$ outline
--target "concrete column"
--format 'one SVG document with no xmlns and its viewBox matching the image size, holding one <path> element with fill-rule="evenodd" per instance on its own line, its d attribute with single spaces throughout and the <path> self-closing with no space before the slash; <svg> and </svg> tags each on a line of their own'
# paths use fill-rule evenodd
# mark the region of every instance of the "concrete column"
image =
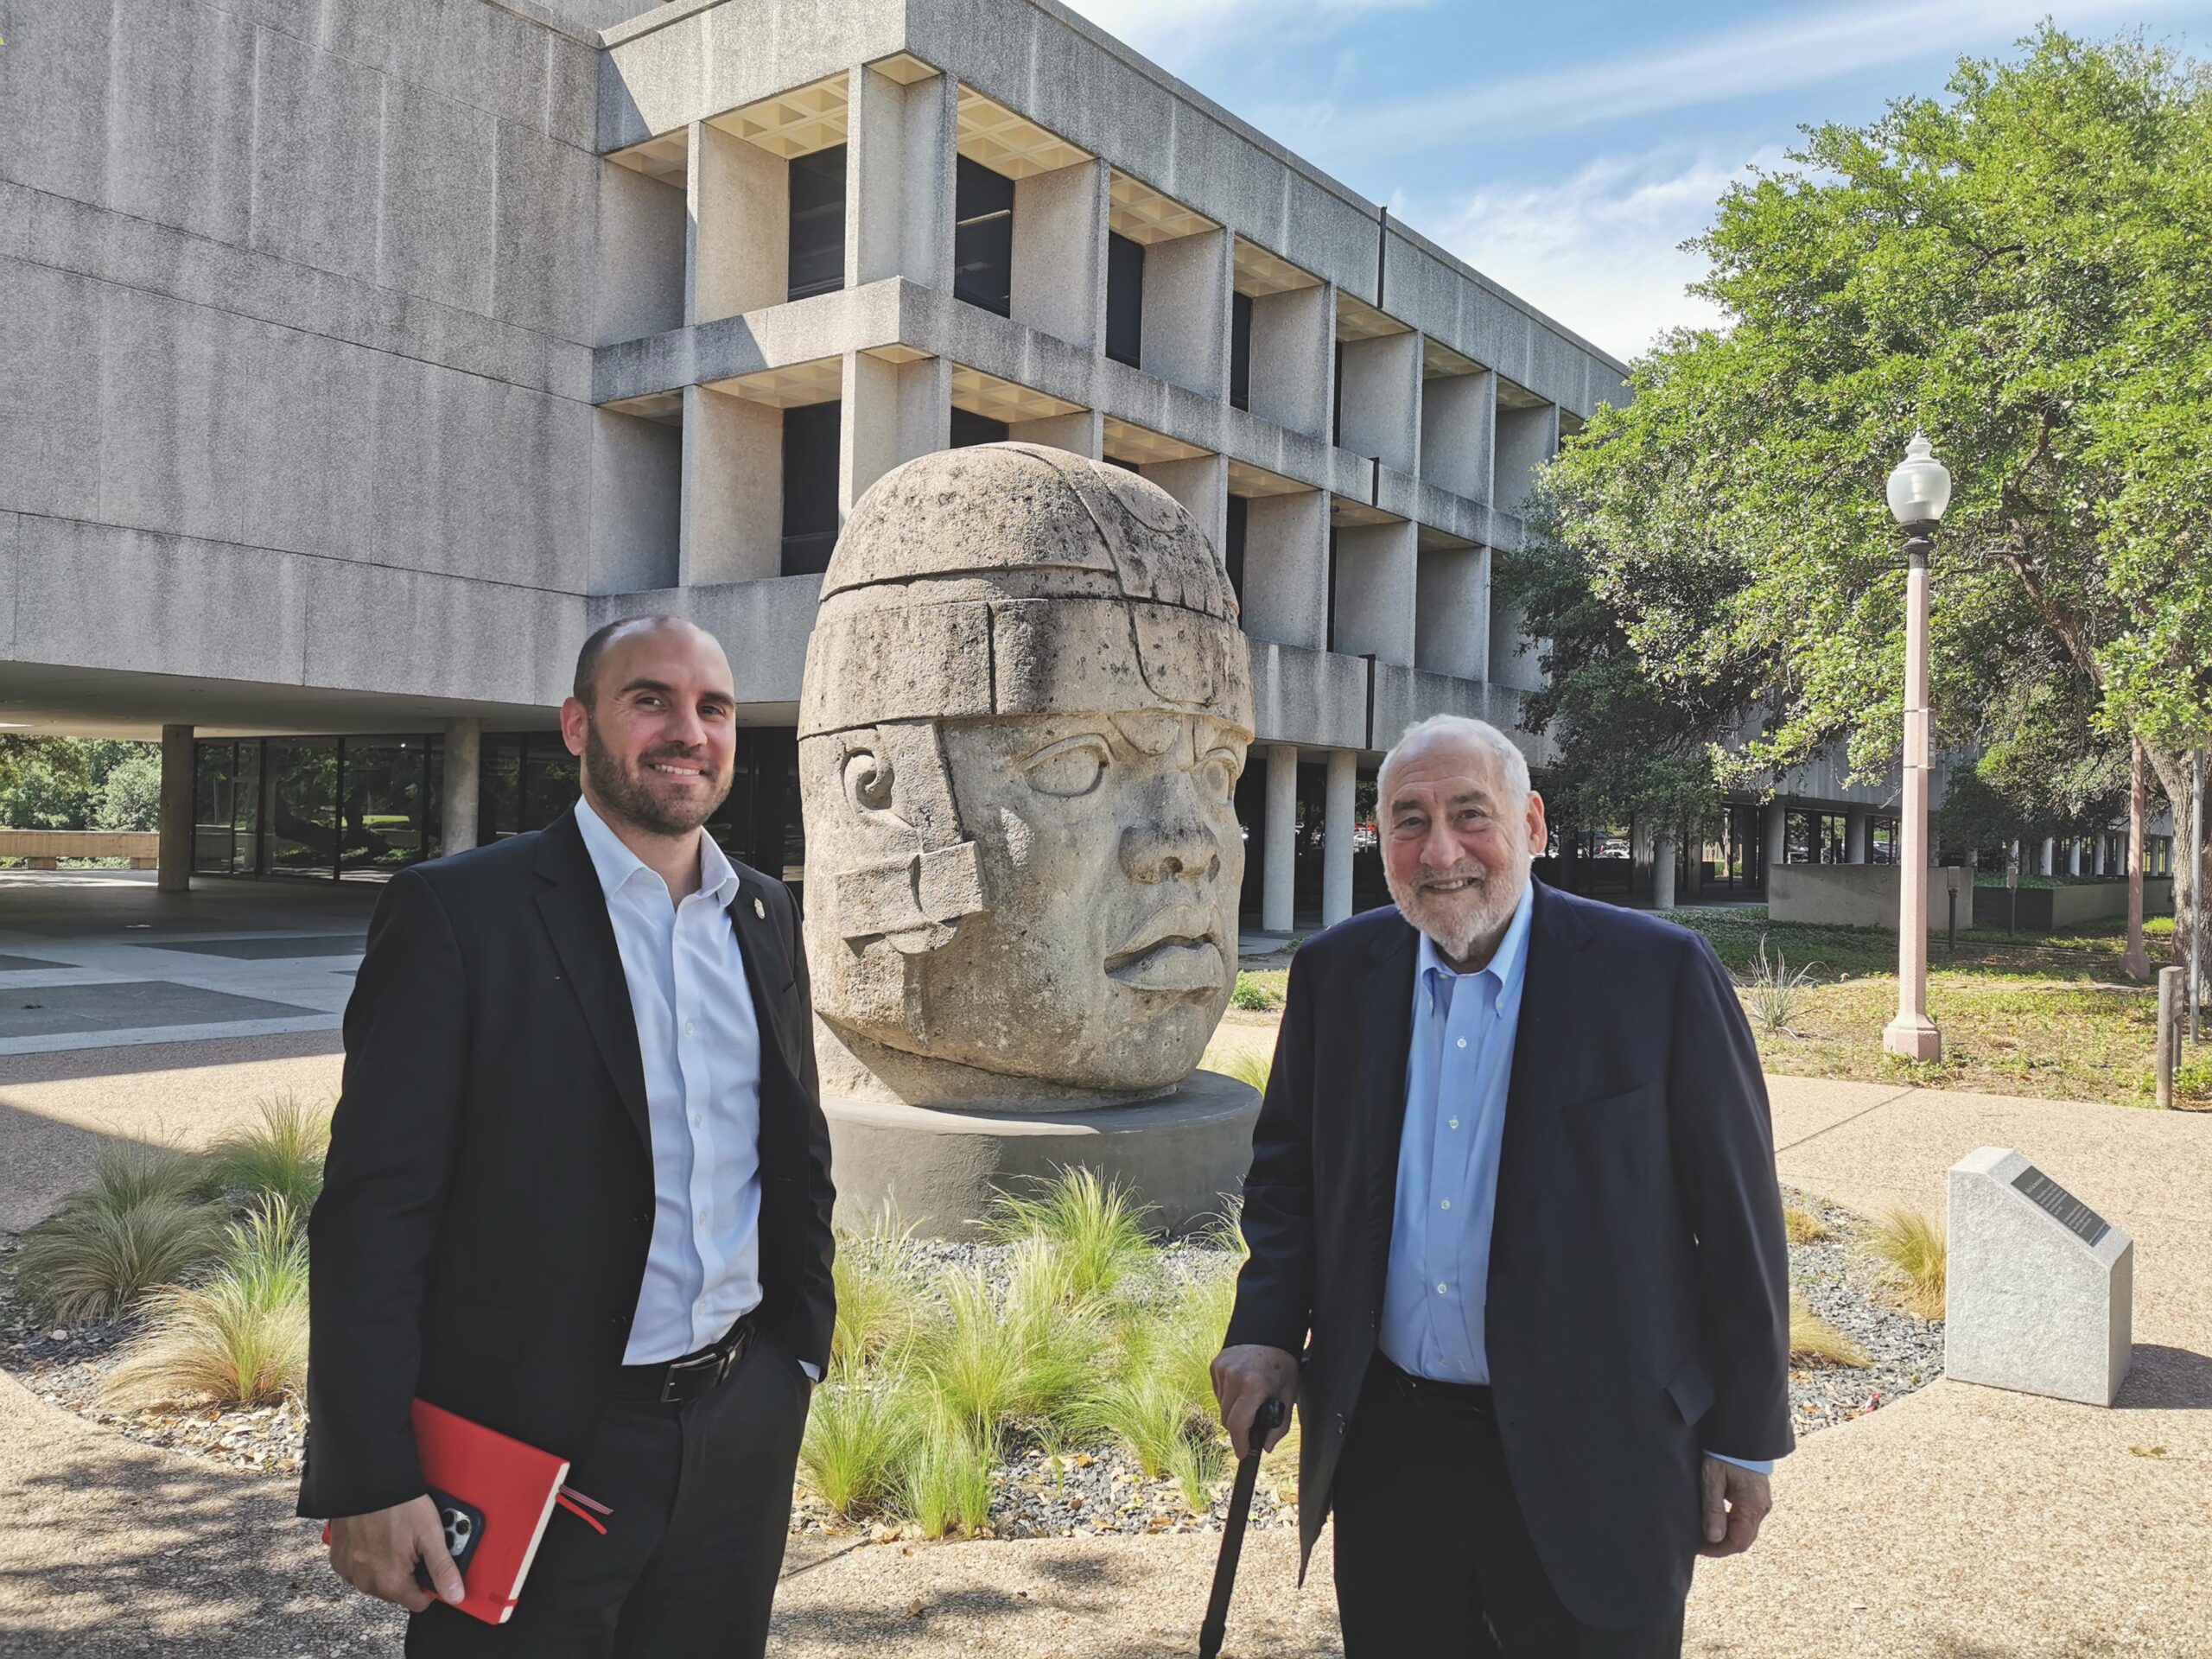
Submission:
<svg viewBox="0 0 2212 1659">
<path fill-rule="evenodd" d="M 1338 445 L 1354 454 L 1375 457 L 1383 467 L 1411 476 L 1418 472 L 1421 429 L 1421 352 L 1420 334 L 1408 333 L 1344 342 L 1339 363 L 1343 383 L 1338 393 Z"/>
<path fill-rule="evenodd" d="M 1768 869 L 1778 868 L 1786 861 L 1786 808 L 1780 800 L 1766 803 L 1764 810 L 1763 828 L 1764 836 L 1764 863 Z"/>
<path fill-rule="evenodd" d="M 709 123 L 692 126 L 689 174 L 690 223 L 687 241 L 685 321 L 702 322 L 784 302 L 788 296 L 789 177 L 788 162 Z"/>
<path fill-rule="evenodd" d="M 1093 159 L 1019 180 L 1015 182 L 1010 302 L 1011 319 L 1086 350 L 1103 342 L 1106 299 L 1107 244 L 1109 204 L 1109 169 L 1104 162 Z"/>
<path fill-rule="evenodd" d="M 1087 409 L 1026 422 L 1011 423 L 1008 432 L 1009 440 L 1058 448 L 1096 460 L 1103 458 L 1103 412 Z"/>
<path fill-rule="evenodd" d="M 442 855 L 448 856 L 473 849 L 480 843 L 480 781 L 481 721 L 474 718 L 458 718 L 446 722 L 442 749 L 441 833 Z"/>
<path fill-rule="evenodd" d="M 189 724 L 164 724 L 162 728 L 161 779 L 158 819 L 157 889 L 162 892 L 187 893 L 194 855 L 196 785 L 194 755 L 194 728 Z"/>
<path fill-rule="evenodd" d="M 1294 925 L 1297 746 L 1278 743 L 1267 746 L 1266 811 L 1263 852 L 1262 931 L 1287 934 Z"/>
<path fill-rule="evenodd" d="M 2070 876 L 2079 878 L 2082 873 L 2082 853 L 2081 838 L 2077 836 L 2069 837 L 2068 852 L 2068 872 Z"/>
<path fill-rule="evenodd" d="M 1355 852 L 1357 754 L 1350 750 L 1332 750 L 1328 756 L 1325 803 L 1323 896 L 1323 924 L 1329 926 L 1351 916 L 1353 905 L 1353 860 Z"/>
<path fill-rule="evenodd" d="M 771 578 L 780 575 L 782 513 L 782 410 L 695 385 L 684 388 L 678 575 L 681 586 Z"/>
<path fill-rule="evenodd" d="M 1228 231 L 1216 230 L 1153 244 L 1146 251 L 1140 359 L 1143 371 L 1212 398 L 1225 401 L 1229 394 L 1230 324 L 1233 284 L 1233 238 Z"/>
<path fill-rule="evenodd" d="M 597 194 L 598 226 L 594 326 L 596 343 L 603 345 L 663 333 L 683 326 L 689 219 L 685 187 L 646 176 L 628 167 L 612 164 L 601 167 Z"/>
<path fill-rule="evenodd" d="M 1495 416 L 1495 373 L 1485 372 L 1425 379 L 1421 387 L 1421 478 L 1437 486 L 1480 502 L 1491 498 Z"/>
<path fill-rule="evenodd" d="M 942 291 L 951 288 L 957 90 L 950 77 L 939 73 L 904 86 L 876 69 L 858 67 L 850 71 L 848 123 L 847 284 L 855 287 L 897 276 Z"/>
<path fill-rule="evenodd" d="M 2056 837 L 2047 836 L 2043 841 L 2039 856 L 2038 873 L 2044 877 L 2052 876 L 2055 873 Z"/>
<path fill-rule="evenodd" d="M 1429 548 L 1418 551 L 1414 628 L 1414 666 L 1474 681 L 1486 679 L 1489 639 L 1487 607 L 1488 567 L 1486 552 L 1477 546 Z"/>
<path fill-rule="evenodd" d="M 1347 655 L 1375 654 L 1381 662 L 1395 665 L 1412 665 L 1415 656 L 1415 594 L 1418 564 L 1416 525 L 1408 521 L 1345 526 L 1337 531 L 1336 604 L 1334 651 Z"/>
<path fill-rule="evenodd" d="M 1335 341 L 1332 288 L 1319 283 L 1309 287 L 1254 298 L 1250 355 L 1250 413 L 1308 437 L 1326 438 L 1330 432 Z"/>
<path fill-rule="evenodd" d="M 942 358 L 928 358 L 896 365 L 861 352 L 848 352 L 843 359 L 839 489 L 840 522 L 869 486 L 896 466 L 950 446 L 950 364 Z"/>
<path fill-rule="evenodd" d="M 1247 511 L 1242 625 L 1252 639 L 1317 650 L 1325 646 L 1328 593 L 1328 494 L 1319 490 L 1251 498 Z"/>
<path fill-rule="evenodd" d="M 2094 874 L 2100 878 L 2107 874 L 2107 849 L 2109 837 L 2101 830 L 2094 838 Z"/>
<path fill-rule="evenodd" d="M 1866 809 L 1854 807 L 1847 809 L 1845 862 L 1851 864 L 1866 864 L 1869 857 L 1869 828 L 1870 814 Z"/>
<path fill-rule="evenodd" d="M 1520 513 L 1532 488 L 1537 470 L 1557 452 L 1560 429 L 1558 407 L 1548 404 L 1532 407 L 1497 407 L 1492 504 L 1509 512 Z"/>
<path fill-rule="evenodd" d="M 1672 910 L 1675 906 L 1677 842 L 1672 831 L 1662 830 L 1653 837 L 1652 893 L 1653 908 L 1659 910 Z"/>
</svg>

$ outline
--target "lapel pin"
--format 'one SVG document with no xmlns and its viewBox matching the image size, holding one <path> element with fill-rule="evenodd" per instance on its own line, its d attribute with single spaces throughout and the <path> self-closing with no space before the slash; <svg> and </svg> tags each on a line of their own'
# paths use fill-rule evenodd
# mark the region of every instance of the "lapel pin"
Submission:
<svg viewBox="0 0 2212 1659">
<path fill-rule="evenodd" d="M 766 911 L 764 902 L 757 896 L 753 899 L 753 905 L 756 917 L 765 920 L 766 917 Z"/>
</svg>

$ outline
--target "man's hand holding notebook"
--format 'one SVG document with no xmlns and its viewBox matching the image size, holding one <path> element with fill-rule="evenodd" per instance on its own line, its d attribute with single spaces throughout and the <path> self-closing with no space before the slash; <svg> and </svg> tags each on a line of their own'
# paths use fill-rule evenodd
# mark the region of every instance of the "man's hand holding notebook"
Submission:
<svg viewBox="0 0 2212 1659">
<path fill-rule="evenodd" d="M 437 1599 L 458 1606 L 465 1596 L 462 1577 L 446 1551 L 444 1527 L 437 1506 L 427 1494 L 388 1509 L 333 1520 L 328 1527 L 331 1561 L 338 1575 L 353 1587 L 418 1613 Z M 421 1587 L 416 1574 L 419 1565 L 435 1588 L 435 1595 Z"/>
</svg>

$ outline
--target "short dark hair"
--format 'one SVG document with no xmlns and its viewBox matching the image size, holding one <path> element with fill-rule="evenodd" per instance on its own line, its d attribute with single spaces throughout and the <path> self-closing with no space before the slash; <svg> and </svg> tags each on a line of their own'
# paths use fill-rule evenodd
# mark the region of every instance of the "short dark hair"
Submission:
<svg viewBox="0 0 2212 1659">
<path fill-rule="evenodd" d="M 671 613 L 658 613 L 622 618 L 608 623 L 594 632 L 584 643 L 577 658 L 572 690 L 575 697 L 588 709 L 594 707 L 600 661 L 609 646 L 624 632 L 689 624 L 689 620 Z"/>
</svg>

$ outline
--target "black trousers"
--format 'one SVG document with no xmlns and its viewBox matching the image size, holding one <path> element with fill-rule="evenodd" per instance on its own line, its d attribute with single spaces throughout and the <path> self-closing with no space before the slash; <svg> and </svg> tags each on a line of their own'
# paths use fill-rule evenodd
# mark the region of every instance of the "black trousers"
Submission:
<svg viewBox="0 0 2212 1659">
<path fill-rule="evenodd" d="M 1681 1610 L 1660 1625 L 1627 1631 L 1599 1630 L 1575 1620 L 1550 1586 L 1511 1489 L 1486 1390 L 1457 1392 L 1413 1384 L 1379 1355 L 1364 1382 L 1333 1483 L 1335 1581 L 1347 1659 L 1677 1659 L 1683 1642 Z"/>
<path fill-rule="evenodd" d="M 727 1378 L 709 1392 L 679 1405 L 617 1399 L 607 1406 L 588 1449 L 573 1462 L 569 1484 L 611 1509 L 605 1537 L 556 1506 L 513 1615 L 505 1625 L 491 1626 L 437 1603 L 408 1622 L 407 1656 L 527 1656 L 531 1659 L 757 1659 L 763 1652 L 789 1524 L 794 1471 L 811 1386 L 790 1351 L 766 1334 L 754 1340 Z"/>
</svg>

